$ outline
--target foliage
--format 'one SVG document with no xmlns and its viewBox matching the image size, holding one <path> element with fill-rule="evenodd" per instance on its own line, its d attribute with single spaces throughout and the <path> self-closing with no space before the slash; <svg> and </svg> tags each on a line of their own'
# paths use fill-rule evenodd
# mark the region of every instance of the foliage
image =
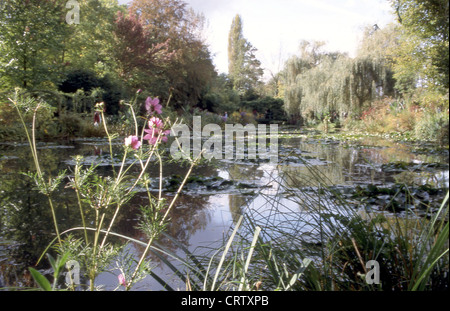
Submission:
<svg viewBox="0 0 450 311">
<path fill-rule="evenodd" d="M 393 102 L 409 101 L 408 97 L 415 96 L 419 106 L 426 107 L 426 102 L 433 92 L 448 96 L 448 42 L 448 2 L 440 1 L 391 1 L 399 17 L 400 25 L 391 24 L 382 29 L 376 25 L 366 28 L 355 59 L 338 53 L 324 52 L 322 42 L 302 42 L 300 49 L 300 56 L 293 56 L 286 62 L 276 91 L 284 96 L 286 112 L 290 115 L 300 115 L 304 121 L 322 120 L 324 115 L 329 114 L 338 118 L 351 117 L 355 119 L 366 118 L 372 111 L 376 111 L 378 103 L 391 97 L 395 98 Z M 391 111 L 386 114 L 375 116 L 379 121 L 376 129 L 372 127 L 371 131 L 391 132 L 396 130 L 413 132 L 417 120 L 429 113 L 433 114 L 433 110 L 424 109 L 423 114 L 411 113 L 412 107 L 408 107 L 399 114 Z"/>
<path fill-rule="evenodd" d="M 119 47 L 117 57 L 122 69 L 122 75 L 128 79 L 133 87 L 138 85 L 155 94 L 160 94 L 162 100 L 170 99 L 178 109 L 188 103 L 192 105 L 196 104 L 205 88 L 211 80 L 214 74 L 214 67 L 208 50 L 201 37 L 204 18 L 188 8 L 186 3 L 180 0 L 135 0 L 130 4 L 130 13 L 126 17 L 119 15 L 117 21 L 116 35 Z"/>
<path fill-rule="evenodd" d="M 45 291 L 53 291 L 57 289 L 58 281 L 64 267 L 68 259 L 69 253 L 66 253 L 62 256 L 58 256 L 56 260 L 49 254 L 46 254 L 53 270 L 53 284 L 51 284 L 49 280 L 43 275 L 35 269 L 30 267 L 29 270 L 32 276 L 41 289 Z"/>
<path fill-rule="evenodd" d="M 61 52 L 61 60 L 64 65 L 64 71 L 73 71 L 78 69 L 91 70 L 100 77 L 107 75 L 117 77 L 117 73 L 118 69 L 114 58 L 112 57 L 117 48 L 114 43 L 114 22 L 117 14 L 124 11 L 123 6 L 118 5 L 117 1 L 111 0 L 77 0 L 80 12 L 80 19 L 78 24 L 66 25 L 70 30 L 69 34 L 63 39 L 64 48 Z"/>
<path fill-rule="evenodd" d="M 417 123 L 414 129 L 417 138 L 421 140 L 428 141 L 434 141 L 439 143 L 443 145 L 449 145 L 449 116 L 448 112 L 442 112 L 438 113 L 428 113 L 423 116 Z"/>
<path fill-rule="evenodd" d="M 242 102 L 241 105 L 243 108 L 249 110 L 253 114 L 254 114 L 256 119 L 264 119 L 268 118 L 270 113 L 271 120 L 275 120 L 280 121 L 286 119 L 286 115 L 283 106 L 284 103 L 282 99 L 275 98 L 267 96 L 256 99 Z"/>
<path fill-rule="evenodd" d="M 441 0 L 426 1 L 422 0 L 390 0 L 392 6 L 395 10 L 401 27 L 401 35 L 399 38 L 399 45 L 394 54 L 395 63 L 394 67 L 395 73 L 395 77 L 398 82 L 398 87 L 401 91 L 406 92 L 413 90 L 419 85 L 434 89 L 440 92 L 448 92 L 449 83 L 449 1 Z"/>
<path fill-rule="evenodd" d="M 87 119 L 83 118 L 78 114 L 69 112 L 65 112 L 60 115 L 54 125 L 56 128 L 57 133 L 55 133 L 53 137 L 69 138 L 82 137 L 105 137 L 106 135 L 103 127 L 95 126 L 92 121 L 91 118 Z"/>
<path fill-rule="evenodd" d="M 66 21 L 66 15 L 68 11 L 65 0 L 54 0 L 50 1 L 35 0 L 31 1 L 9 1 L 0 7 L 0 24 L 1 60 L 0 65 L 4 86 L 13 89 L 13 87 L 54 89 L 63 78 L 63 74 L 66 69 L 91 69 L 102 76 L 109 74 L 115 75 L 116 67 L 110 55 L 113 48 L 112 31 L 114 17 L 119 8 L 115 2 L 110 0 L 81 0 L 77 2 L 82 13 L 78 24 L 69 25 Z"/>
<path fill-rule="evenodd" d="M 133 89 L 140 87 L 153 94 L 159 94 L 164 101 L 171 98 L 171 102 L 178 108 L 188 102 L 194 107 L 215 74 L 210 53 L 202 37 L 204 17 L 195 13 L 182 0 L 136 0 L 131 3 L 128 12 L 114 0 L 77 0 L 81 14 L 79 23 L 69 25 L 66 21 L 66 1 L 61 0 L 51 1 L 32 0 L 34 1 L 10 1 L 3 3 L 0 8 L 1 46 L 0 66 L 2 89 L 10 91 L 16 87 L 54 91 L 63 83 L 61 90 L 66 90 L 67 82 L 72 85 L 69 92 L 73 94 L 79 89 L 72 89 L 76 84 L 74 75 L 92 71 L 91 79 L 85 76 L 86 81 L 81 86 L 86 93 L 96 86 L 104 90 L 103 97 L 108 114 L 116 114 L 118 110 L 118 101 Z"/>
<path fill-rule="evenodd" d="M 108 75 L 101 78 L 92 70 L 80 69 L 76 69 L 65 74 L 65 77 L 59 86 L 59 90 L 67 94 L 72 94 L 71 99 L 71 108 L 76 112 L 89 112 L 93 111 L 94 105 L 99 102 L 105 102 L 106 112 L 113 115 L 118 113 L 119 109 L 119 103 L 124 92 L 120 84 Z"/>
<path fill-rule="evenodd" d="M 63 65 L 60 58 L 63 47 L 63 39 L 68 31 L 64 13 L 66 1 L 62 0 L 47 1 L 41 0 L 23 1 L 13 0 L 0 4 L 0 64 L 1 82 L 12 89 L 17 86 L 27 88 L 35 88 L 45 85 L 50 86 L 57 80 Z"/>
<path fill-rule="evenodd" d="M 222 114 L 228 112 L 237 111 L 240 107 L 240 102 L 241 104 L 239 93 L 233 89 L 232 82 L 226 74 L 220 74 L 213 78 L 208 88 L 206 89 L 204 94 L 202 94 L 200 102 L 198 105 L 200 108 L 205 109 L 212 112 Z"/>
<path fill-rule="evenodd" d="M 374 102 L 371 106 L 362 112 L 361 117 L 361 126 L 367 133 L 387 133 L 411 131 L 414 127 L 416 118 L 415 111 L 410 111 L 407 109 L 402 109 L 397 112 L 394 112 L 394 108 L 397 102 L 391 98 L 385 98 L 385 99 Z M 403 124 L 400 120 L 402 115 L 407 116 L 406 121 L 409 121 L 409 124 Z"/>
<path fill-rule="evenodd" d="M 256 59 L 255 53 L 257 49 L 253 47 L 249 41 L 244 38 L 243 33 L 243 25 L 241 15 L 236 15 L 233 20 L 229 34 L 228 43 L 228 56 L 229 76 L 233 84 L 233 88 L 238 91 L 241 96 L 257 88 L 260 83 L 260 80 L 263 74 L 260 61 Z"/>
<path fill-rule="evenodd" d="M 66 73 L 66 77 L 61 83 L 59 87 L 60 91 L 67 93 L 74 93 L 79 90 L 83 90 L 84 92 L 88 92 L 95 88 L 99 86 L 99 80 L 94 71 L 81 69 L 77 69 Z"/>
<path fill-rule="evenodd" d="M 390 57 L 387 51 L 395 46 L 397 33 L 396 29 L 391 26 L 381 29 L 377 25 L 366 29 L 355 58 L 350 58 L 347 54 L 323 51 L 324 43 L 303 41 L 300 46 L 300 56 L 293 56 L 286 62 L 285 67 L 281 74 L 281 83 L 279 87 L 284 95 L 286 113 L 290 115 L 300 114 L 303 119 L 307 121 L 322 120 L 324 115 L 329 114 L 333 119 L 346 117 L 359 118 L 362 111 L 374 101 L 386 96 L 394 95 L 394 82 Z"/>
<path fill-rule="evenodd" d="M 153 85 L 149 85 L 150 81 L 161 78 L 156 75 L 156 72 L 162 71 L 172 57 L 172 53 L 169 53 L 168 44 L 167 40 L 163 42 L 153 43 L 151 41 L 153 34 L 144 29 L 143 23 L 140 18 L 131 12 L 127 16 L 119 12 L 116 19 L 114 32 L 115 36 L 115 41 L 118 48 L 114 52 L 115 58 L 118 62 L 121 77 L 126 80 L 131 87 L 135 87 L 142 81 L 145 76 L 149 76 L 153 79 L 148 79 L 146 87 L 150 88 Z"/>
</svg>

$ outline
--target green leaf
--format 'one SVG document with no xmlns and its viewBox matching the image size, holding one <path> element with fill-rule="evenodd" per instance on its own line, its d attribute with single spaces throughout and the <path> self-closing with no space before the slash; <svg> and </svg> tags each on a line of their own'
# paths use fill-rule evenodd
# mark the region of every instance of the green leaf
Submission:
<svg viewBox="0 0 450 311">
<path fill-rule="evenodd" d="M 49 291 L 53 290 L 52 289 L 51 285 L 47 278 L 44 276 L 39 272 L 33 268 L 30 267 L 29 270 L 32 276 L 35 281 L 39 286 L 42 290 Z"/>
<path fill-rule="evenodd" d="M 307 258 L 303 260 L 299 268 L 296 272 L 292 277 L 288 284 L 288 286 L 284 289 L 286 290 L 290 289 L 297 281 L 303 274 L 306 269 L 312 261 L 312 260 Z"/>
</svg>

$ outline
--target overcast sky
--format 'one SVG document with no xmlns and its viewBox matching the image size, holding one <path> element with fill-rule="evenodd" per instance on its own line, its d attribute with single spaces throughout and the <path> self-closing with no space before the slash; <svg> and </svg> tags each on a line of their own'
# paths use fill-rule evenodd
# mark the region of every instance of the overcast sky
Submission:
<svg viewBox="0 0 450 311">
<path fill-rule="evenodd" d="M 381 28 L 395 20 L 388 0 L 184 0 L 196 11 L 204 14 L 207 20 L 205 35 L 207 41 L 214 56 L 214 62 L 219 72 L 227 72 L 228 63 L 227 56 L 228 35 L 233 17 L 237 14 L 241 15 L 243 22 L 243 35 L 258 51 L 256 55 L 261 62 L 267 76 L 271 72 L 276 72 L 281 69 L 284 62 L 290 55 L 297 54 L 300 40 L 314 40 L 326 42 L 326 50 L 348 52 L 352 57 L 362 34 L 364 26 L 377 24 Z M 130 2 L 126 0 L 119 0 L 120 4 Z"/>
</svg>

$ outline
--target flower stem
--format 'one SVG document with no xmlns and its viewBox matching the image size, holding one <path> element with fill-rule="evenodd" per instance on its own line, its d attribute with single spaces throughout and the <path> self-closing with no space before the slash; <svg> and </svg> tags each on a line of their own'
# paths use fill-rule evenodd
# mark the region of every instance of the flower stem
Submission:
<svg viewBox="0 0 450 311">
<path fill-rule="evenodd" d="M 17 111 L 20 119 L 23 126 L 29 143 L 35 166 L 38 178 L 39 178 L 43 187 L 47 188 L 47 185 L 43 179 L 43 177 L 38 158 L 36 145 L 35 130 L 36 119 L 37 111 L 40 107 L 40 103 L 39 102 L 33 112 L 32 125 L 32 129 L 31 127 L 32 132 L 31 139 L 27 127 L 24 120 L 17 103 L 17 97 L 13 100 L 9 98 L 9 99 L 13 104 Z M 48 189 L 42 189 L 46 195 L 48 199 L 51 210 L 53 220 L 56 234 L 58 239 L 58 242 L 61 243 L 61 239 L 60 237 L 58 225 L 54 208 Z"/>
<path fill-rule="evenodd" d="M 163 226 L 164 223 L 175 203 L 177 201 L 178 197 L 182 190 L 196 163 L 203 153 L 200 153 L 196 159 L 192 162 L 190 167 L 184 179 L 178 189 L 175 195 L 165 213 L 163 217 L 159 223 L 159 227 Z M 153 241 L 157 236 L 153 233 L 148 242 L 144 251 L 141 256 L 139 261 L 133 273 L 129 282 L 127 283 L 126 290 L 130 289 L 133 282 L 136 277 L 139 270 L 149 250 L 152 245 Z"/>
</svg>

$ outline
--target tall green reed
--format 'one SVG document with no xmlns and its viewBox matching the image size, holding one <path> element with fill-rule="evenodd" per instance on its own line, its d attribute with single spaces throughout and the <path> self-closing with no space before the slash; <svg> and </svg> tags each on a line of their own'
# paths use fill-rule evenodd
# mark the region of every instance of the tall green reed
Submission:
<svg viewBox="0 0 450 311">
<path fill-rule="evenodd" d="M 394 290 L 439 289 L 448 285 L 448 192 L 439 210 L 433 213 L 431 220 L 417 215 L 416 211 L 407 209 L 405 214 L 378 212 L 368 212 L 361 206 L 355 206 L 349 203 L 327 177 L 314 167 L 304 162 L 308 173 L 303 176 L 284 174 L 279 176 L 280 192 L 289 193 L 285 206 L 294 203 L 292 213 L 286 216 L 282 226 L 273 222 L 274 218 L 248 208 L 250 223 L 266 226 L 265 239 L 269 245 L 272 241 L 286 241 L 268 248 L 272 252 L 279 252 L 287 266 L 293 253 L 304 259 L 308 258 L 313 260 L 301 279 L 296 284 L 296 289 L 307 290 Z M 372 260 L 379 262 L 380 284 L 375 284 L 367 280 L 368 269 L 365 265 Z M 274 214 L 280 214 L 278 205 L 282 199 L 272 202 L 273 197 L 267 200 L 272 203 L 270 208 Z M 272 275 L 277 270 L 271 270 Z"/>
<path fill-rule="evenodd" d="M 256 194 L 257 202 L 243 207 L 243 213 L 221 247 L 204 248 L 204 253 L 195 255 L 196 265 L 192 260 L 189 272 L 189 288 L 200 288 L 208 290 L 277 290 L 326 291 L 381 290 L 386 291 L 409 290 L 440 290 L 448 288 L 449 261 L 448 256 L 448 192 L 438 211 L 433 211 L 431 219 L 418 216 L 414 210 L 402 214 L 367 211 L 362 207 L 351 204 L 338 190 L 324 174 L 304 161 L 307 172 L 301 176 L 287 172 L 271 176 L 267 184 L 277 184 L 275 192 L 267 193 L 263 190 Z M 377 271 L 367 264 L 376 261 L 379 265 Z M 371 277 L 378 272 L 379 284 Z"/>
</svg>

